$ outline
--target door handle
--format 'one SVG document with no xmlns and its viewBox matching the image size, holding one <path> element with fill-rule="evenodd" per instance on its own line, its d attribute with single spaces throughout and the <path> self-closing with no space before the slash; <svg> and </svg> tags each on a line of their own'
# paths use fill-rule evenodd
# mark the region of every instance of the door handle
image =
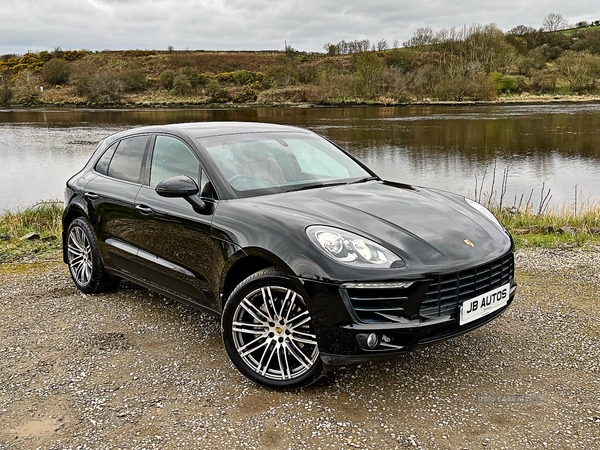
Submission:
<svg viewBox="0 0 600 450">
<path fill-rule="evenodd" d="M 83 195 L 83 197 L 87 200 L 94 200 L 99 198 L 99 195 L 96 194 L 91 192 L 88 192 Z"/>
<path fill-rule="evenodd" d="M 153 209 L 145 205 L 139 204 L 135 206 L 135 208 L 143 214 L 147 215 L 153 213 Z"/>
</svg>

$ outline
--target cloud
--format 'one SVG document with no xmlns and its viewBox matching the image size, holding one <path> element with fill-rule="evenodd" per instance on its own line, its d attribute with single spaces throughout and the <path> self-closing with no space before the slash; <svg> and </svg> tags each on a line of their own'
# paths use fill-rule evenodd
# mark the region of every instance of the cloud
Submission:
<svg viewBox="0 0 600 450">
<path fill-rule="evenodd" d="M 179 49 L 240 50 L 283 49 L 285 42 L 300 51 L 322 51 L 324 43 L 367 38 L 374 42 L 385 38 L 390 44 L 395 40 L 402 42 L 409 39 L 418 27 L 429 26 L 435 30 L 466 25 L 495 23 L 505 31 L 519 24 L 540 27 L 545 16 L 552 12 L 560 13 L 570 22 L 600 20 L 600 4 L 586 0 L 572 0 L 566 9 L 564 3 L 554 0 L 541 2 L 508 0 L 501 2 L 486 0 L 457 0 L 453 1 L 425 0 L 419 2 L 403 0 L 351 0 L 326 2 L 314 0 L 296 1 L 274 0 L 83 0 L 76 2 L 69 0 L 49 0 L 42 2 L 31 0 L 4 0 L 0 6 L 0 53 L 23 53 L 27 51 L 51 50 L 59 46 L 64 49 L 165 49 L 169 46 Z"/>
</svg>

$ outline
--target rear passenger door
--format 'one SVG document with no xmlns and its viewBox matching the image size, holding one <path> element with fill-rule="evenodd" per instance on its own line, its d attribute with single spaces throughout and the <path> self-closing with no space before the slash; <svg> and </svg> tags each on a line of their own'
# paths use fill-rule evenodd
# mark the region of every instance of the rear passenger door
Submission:
<svg viewBox="0 0 600 450">
<path fill-rule="evenodd" d="M 135 227 L 136 219 L 141 213 L 135 209 L 135 199 L 141 187 L 146 168 L 145 162 L 149 148 L 150 135 L 139 135 L 122 139 L 116 142 L 108 148 L 98 161 L 94 169 L 97 175 L 85 187 L 84 197 L 88 203 L 89 215 L 93 223 L 94 230 L 99 239 L 99 247 L 108 262 L 108 266 L 116 266 L 127 271 L 132 271 L 132 258 L 135 252 L 131 250 L 131 244 L 135 239 Z"/>
</svg>

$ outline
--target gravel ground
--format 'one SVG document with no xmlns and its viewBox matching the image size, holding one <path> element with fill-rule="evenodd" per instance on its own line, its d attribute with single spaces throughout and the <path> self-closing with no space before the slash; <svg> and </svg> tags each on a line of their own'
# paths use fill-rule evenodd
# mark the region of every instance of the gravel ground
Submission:
<svg viewBox="0 0 600 450">
<path fill-rule="evenodd" d="M 133 285 L 124 283 L 118 292 L 95 296 L 84 296 L 74 288 L 65 266 L 56 261 L 0 266 L 0 449 L 174 448 L 377 449 L 410 448 L 445 449 L 600 448 L 600 247 L 583 250 L 526 250 L 517 254 L 519 290 L 513 306 L 501 317 L 475 332 L 390 360 L 340 368 L 305 390 L 281 394 L 255 386 L 235 370 L 222 347 L 217 320 Z"/>
</svg>

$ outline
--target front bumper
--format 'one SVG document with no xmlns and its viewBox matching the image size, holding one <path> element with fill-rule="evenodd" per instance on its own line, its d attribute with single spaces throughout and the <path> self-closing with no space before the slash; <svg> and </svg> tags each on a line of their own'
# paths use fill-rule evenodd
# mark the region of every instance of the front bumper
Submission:
<svg viewBox="0 0 600 450">
<path fill-rule="evenodd" d="M 320 282 L 312 280 L 301 280 L 312 315 L 322 360 L 325 365 L 330 366 L 361 362 L 405 352 L 465 333 L 484 325 L 502 314 L 513 301 L 516 290 L 514 275 L 514 259 L 511 252 L 498 260 L 460 272 L 426 277 L 416 280 L 395 283 L 339 284 Z M 460 306 L 466 301 L 502 285 L 510 284 L 509 298 L 505 306 L 464 325 L 459 325 Z"/>
</svg>

